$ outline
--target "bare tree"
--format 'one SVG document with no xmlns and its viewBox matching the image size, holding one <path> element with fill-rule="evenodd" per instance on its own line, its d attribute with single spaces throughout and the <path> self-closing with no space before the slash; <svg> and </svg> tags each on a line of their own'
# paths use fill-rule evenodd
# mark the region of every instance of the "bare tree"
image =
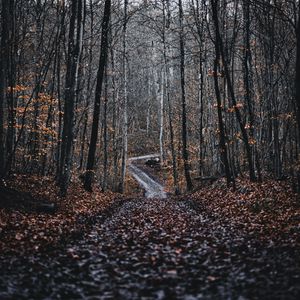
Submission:
<svg viewBox="0 0 300 300">
<path fill-rule="evenodd" d="M 181 84 L 182 118 L 182 153 L 184 164 L 184 169 L 186 182 L 187 190 L 192 190 L 193 186 L 191 177 L 190 173 L 189 156 L 188 152 L 187 135 L 187 124 L 186 107 L 186 103 L 185 80 L 185 50 L 184 46 L 183 25 L 183 11 L 182 2 L 183 1 L 179 0 L 178 4 L 179 6 L 179 23 L 180 28 L 179 32 L 180 52 L 180 72 Z"/>
<path fill-rule="evenodd" d="M 67 63 L 67 70 L 65 86 L 64 120 L 63 125 L 60 164 L 60 171 L 59 182 L 61 194 L 65 197 L 68 187 L 71 176 L 72 162 L 72 156 L 74 133 L 74 110 L 78 77 L 79 66 L 81 55 L 83 28 L 83 13 L 84 9 L 82 0 L 73 0 L 71 9 L 72 9 L 69 32 L 68 52 Z"/>
<path fill-rule="evenodd" d="M 102 25 L 101 45 L 100 52 L 99 66 L 97 76 L 97 82 L 95 94 L 94 110 L 93 117 L 92 129 L 90 143 L 88 155 L 87 166 L 84 184 L 85 189 L 92 192 L 92 182 L 94 170 L 96 148 L 98 136 L 98 132 L 100 113 L 100 104 L 102 91 L 102 87 L 104 76 L 104 72 L 107 60 L 108 52 L 108 39 L 109 25 L 111 10 L 111 0 L 106 0 L 105 3 L 103 20 Z"/>
<path fill-rule="evenodd" d="M 127 20 L 128 0 L 124 0 L 124 14 L 123 25 L 122 42 L 123 50 L 122 48 L 123 78 L 123 129 L 122 162 L 121 173 L 120 192 L 124 192 L 125 185 L 126 169 L 128 146 L 128 114 L 127 83 L 127 64 L 126 59 L 127 59 L 126 55 L 127 49 Z"/>
</svg>

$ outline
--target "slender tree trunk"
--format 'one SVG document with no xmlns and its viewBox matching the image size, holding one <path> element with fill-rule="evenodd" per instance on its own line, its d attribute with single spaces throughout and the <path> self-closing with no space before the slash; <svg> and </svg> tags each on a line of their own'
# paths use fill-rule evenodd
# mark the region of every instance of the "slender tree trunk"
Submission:
<svg viewBox="0 0 300 300">
<path fill-rule="evenodd" d="M 118 183 L 117 185 L 118 179 L 118 152 L 117 131 L 117 105 L 118 93 L 116 87 L 115 63 L 115 56 L 114 51 L 112 46 L 110 47 L 111 55 L 110 53 L 111 59 L 112 81 L 112 96 L 113 104 L 112 121 L 112 125 L 113 131 L 112 136 L 113 158 L 113 190 L 116 191 L 118 190 Z"/>
<path fill-rule="evenodd" d="M 203 65 L 202 59 L 202 55 L 200 58 L 199 83 L 199 96 L 198 94 L 199 106 L 200 113 L 199 120 L 199 175 L 201 176 L 203 175 L 204 163 L 204 157 L 203 152 L 204 144 L 203 125 L 204 105 L 204 78 L 203 80 L 204 75 L 203 68 L 202 63 Z"/>
<path fill-rule="evenodd" d="M 124 10 L 123 33 L 123 86 L 123 104 L 124 102 L 123 111 L 123 141 L 122 158 L 121 177 L 120 188 L 120 192 L 124 192 L 125 187 L 126 169 L 127 158 L 128 146 L 128 111 L 127 87 L 127 64 L 126 60 L 127 42 L 127 16 L 128 0 L 124 0 Z"/>
<path fill-rule="evenodd" d="M 160 98 L 159 105 L 159 129 L 160 127 L 159 133 L 159 137 L 160 155 L 160 160 L 162 164 L 164 160 L 164 148 L 163 144 L 164 132 L 164 93 L 165 79 L 165 75 L 163 70 L 162 69 L 161 76 L 160 95 L 159 100 Z"/>
<path fill-rule="evenodd" d="M 102 25 L 101 46 L 100 53 L 99 66 L 97 76 L 97 81 L 96 86 L 94 108 L 93 119 L 91 136 L 88 157 L 86 174 L 84 184 L 85 189 L 92 192 L 92 182 L 94 171 L 95 161 L 95 157 L 98 135 L 99 122 L 100 114 L 100 106 L 102 90 L 102 85 L 104 76 L 104 72 L 107 60 L 108 48 L 108 41 L 109 23 L 111 11 L 111 0 L 105 0 L 104 15 Z"/>
<path fill-rule="evenodd" d="M 188 149 L 187 136 L 187 127 L 186 104 L 185 81 L 185 53 L 183 31 L 183 15 L 182 0 L 179 0 L 179 13 L 180 33 L 179 37 L 180 41 L 180 70 L 181 84 L 182 118 L 182 153 L 184 165 L 184 170 L 187 190 L 190 191 L 193 187 L 192 181 L 190 173 L 190 169 Z"/>
<path fill-rule="evenodd" d="M 296 67 L 295 86 L 295 97 L 297 109 L 297 117 L 298 127 L 298 131 L 299 139 L 298 137 L 299 146 L 300 148 L 300 3 L 298 3 L 298 20 L 296 32 L 297 43 L 296 54 Z"/>
<path fill-rule="evenodd" d="M 61 150 L 60 173 L 59 179 L 60 191 L 62 197 L 66 195 L 71 176 L 73 150 L 74 130 L 74 110 L 76 95 L 76 91 L 81 53 L 82 45 L 83 23 L 83 6 L 82 0 L 72 0 L 72 10 L 70 23 L 68 51 L 67 70 L 65 88 L 64 120 L 63 127 Z"/>
<path fill-rule="evenodd" d="M 1 15 L 1 34 L 0 57 L 0 179 L 5 176 L 5 143 L 4 120 L 5 119 L 4 112 L 4 108 L 5 98 L 7 87 L 6 75 L 7 73 L 7 58 L 9 54 L 8 47 L 9 39 L 8 34 L 9 30 L 8 26 L 9 22 L 9 0 L 2 0 Z"/>
<path fill-rule="evenodd" d="M 148 75 L 148 79 L 147 83 L 148 85 L 147 102 L 147 107 L 146 124 L 146 133 L 148 137 L 150 133 L 150 106 L 152 94 L 151 89 L 151 77 L 150 79 L 151 74 L 149 71 Z"/>
<path fill-rule="evenodd" d="M 178 178 L 177 161 L 176 152 L 174 142 L 174 138 L 173 117 L 172 108 L 170 96 L 170 78 L 168 61 L 167 57 L 166 34 L 166 30 L 168 26 L 168 21 L 166 18 L 165 3 L 163 2 L 164 7 L 163 8 L 163 23 L 164 25 L 162 34 L 163 48 L 164 68 L 163 72 L 165 73 L 165 85 L 166 97 L 168 108 L 168 118 L 170 138 L 170 143 L 172 159 L 172 167 L 173 181 L 174 191 L 177 196 L 180 192 L 178 182 Z M 169 12 L 168 7 L 169 3 L 167 3 L 167 13 Z"/>
<path fill-rule="evenodd" d="M 81 171 L 84 167 L 85 163 L 85 152 L 87 141 L 87 131 L 89 116 L 89 112 L 90 100 L 92 93 L 92 79 L 93 61 L 93 57 L 94 35 L 94 11 L 93 1 L 91 0 L 89 1 L 90 25 L 90 32 L 91 34 L 89 42 L 88 53 L 88 75 L 86 93 L 85 100 L 86 100 L 84 116 L 84 122 L 81 143 L 80 164 L 80 169 Z"/>
<path fill-rule="evenodd" d="M 104 92 L 103 119 L 103 175 L 102 186 L 102 190 L 105 191 L 107 187 L 108 167 L 108 142 L 107 123 L 107 110 L 108 94 L 108 90 L 107 71 L 107 67 L 106 65 L 105 72 L 105 87 Z"/>
<path fill-rule="evenodd" d="M 35 16 L 36 24 L 35 22 L 36 31 L 35 29 L 34 48 L 33 57 L 34 71 L 34 75 L 35 79 L 34 81 L 35 91 L 33 97 L 35 99 L 34 104 L 33 130 L 30 135 L 29 139 L 29 143 L 30 153 L 33 158 L 30 162 L 30 172 L 36 171 L 38 167 L 38 163 L 39 143 L 40 139 L 39 128 L 39 124 L 38 120 L 40 112 L 39 113 L 40 99 L 39 99 L 42 87 L 42 78 L 40 75 L 41 68 L 40 63 L 40 54 L 41 50 L 40 47 L 42 43 L 41 40 L 43 38 L 41 34 L 42 31 L 41 26 L 41 15 L 42 7 L 41 0 L 37 0 L 35 6 Z"/>
<path fill-rule="evenodd" d="M 199 53 L 199 63 L 198 86 L 198 94 L 199 116 L 199 176 L 203 176 L 204 162 L 204 137 L 203 132 L 204 124 L 203 120 L 204 114 L 204 93 L 205 95 L 204 86 L 204 61 L 203 56 L 204 58 L 206 52 L 204 40 L 204 22 L 205 20 L 203 10 L 203 2 L 200 7 L 199 0 L 191 0 L 191 7 L 195 21 L 197 31 L 200 55 Z"/>
<path fill-rule="evenodd" d="M 252 55 L 250 41 L 250 28 L 251 24 L 250 11 L 250 2 L 244 0 L 243 5 L 243 10 L 245 27 L 244 36 L 244 42 L 245 46 L 244 53 L 244 59 L 243 63 L 244 67 L 244 76 L 245 98 L 245 103 L 246 101 L 249 117 L 249 136 L 252 143 L 253 154 L 257 171 L 258 179 L 260 181 L 262 180 L 258 150 L 256 144 L 257 142 L 255 138 L 255 118 L 253 96 L 253 83 L 252 60 Z"/>
<path fill-rule="evenodd" d="M 217 102 L 218 125 L 219 129 L 219 140 L 220 146 L 219 144 L 221 155 L 221 160 L 224 168 L 228 187 L 232 181 L 234 184 L 234 179 L 232 178 L 232 174 L 230 169 L 228 157 L 228 152 L 226 144 L 225 131 L 225 127 L 223 122 L 222 109 L 221 95 L 219 87 L 218 77 L 219 69 L 219 63 L 221 54 L 220 53 L 220 40 L 219 42 L 220 37 L 218 33 L 218 24 L 219 23 L 215 22 L 215 53 L 216 55 L 214 63 L 214 71 L 213 73 L 214 77 L 215 91 Z M 217 0 L 211 0 L 212 7 L 213 11 L 213 17 L 216 17 L 215 13 L 217 8 Z"/>
<path fill-rule="evenodd" d="M 62 125 L 62 113 L 61 92 L 61 43 L 59 42 L 57 48 L 58 57 L 57 58 L 57 63 L 56 67 L 57 69 L 56 73 L 57 73 L 56 79 L 57 83 L 57 87 L 58 109 L 58 121 L 57 140 L 58 140 L 57 144 L 56 157 L 55 156 L 56 162 L 56 179 L 57 183 L 59 183 L 60 171 L 61 151 Z M 62 7 L 62 9 L 58 3 L 57 8 L 57 13 L 60 17 L 60 28 L 59 41 L 63 39 L 63 38 L 65 34 L 65 9 L 64 2 Z"/>
<path fill-rule="evenodd" d="M 228 154 L 227 145 L 226 147 L 225 127 L 223 121 L 222 113 L 222 109 L 221 96 L 219 88 L 218 78 L 217 74 L 218 74 L 220 56 L 219 54 L 219 50 L 216 41 L 216 58 L 214 64 L 214 75 L 215 91 L 217 102 L 218 123 L 219 129 L 219 139 L 221 156 L 221 160 L 224 168 L 227 181 L 227 185 L 229 186 L 231 182 L 234 182 L 229 165 Z"/>
<path fill-rule="evenodd" d="M 8 50 L 6 60 L 7 58 L 7 84 L 9 88 L 6 94 L 8 113 L 8 121 L 6 141 L 6 161 L 4 173 L 5 175 L 9 173 L 11 169 L 13 162 L 14 158 L 14 154 L 15 132 L 16 119 L 15 104 L 15 91 L 14 91 L 16 80 L 16 39 L 15 25 L 16 19 L 16 8 L 15 1 L 11 0 L 13 1 L 8 1 L 8 20 L 7 18 L 8 26 L 8 42 L 7 46 Z"/>
<path fill-rule="evenodd" d="M 299 154 L 298 155 L 298 150 L 300 147 L 300 3 L 298 3 L 298 18 L 296 30 L 296 40 L 297 38 L 296 45 L 296 62 L 295 89 L 295 94 L 296 110 L 296 114 L 298 126 L 298 148 L 297 146 L 296 148 L 297 157 Z M 297 187 L 298 193 L 300 190 L 300 172 L 299 167 L 296 173 L 297 173 Z M 299 160 L 298 157 L 296 158 Z"/>
</svg>

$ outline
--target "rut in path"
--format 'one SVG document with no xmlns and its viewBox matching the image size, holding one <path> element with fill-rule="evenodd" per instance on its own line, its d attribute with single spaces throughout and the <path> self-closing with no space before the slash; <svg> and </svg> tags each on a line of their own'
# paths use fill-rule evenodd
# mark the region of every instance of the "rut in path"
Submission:
<svg viewBox="0 0 300 300">
<path fill-rule="evenodd" d="M 183 299 L 187 300 L 206 299 L 297 299 L 300 289 L 295 283 L 299 278 L 299 265 L 295 264 L 297 253 L 289 253 L 287 249 L 279 249 L 262 245 L 254 239 L 243 235 L 239 231 L 198 209 L 192 202 L 167 199 L 143 199 L 128 201 L 114 209 L 106 219 L 99 219 L 90 233 L 83 239 L 69 244 L 63 249 L 50 252 L 45 255 L 26 257 L 14 257 L 0 261 L 1 274 L 0 279 L 0 299 L 151 299 Z"/>
</svg>

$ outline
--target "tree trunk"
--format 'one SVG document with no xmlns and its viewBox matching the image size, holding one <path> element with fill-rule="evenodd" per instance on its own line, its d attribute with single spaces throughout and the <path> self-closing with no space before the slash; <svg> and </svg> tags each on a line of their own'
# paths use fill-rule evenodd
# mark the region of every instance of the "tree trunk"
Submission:
<svg viewBox="0 0 300 300">
<path fill-rule="evenodd" d="M 300 2 L 298 5 L 298 22 L 296 32 L 297 43 L 296 54 L 296 67 L 295 86 L 295 97 L 297 109 L 297 117 L 298 127 L 298 131 L 299 139 L 298 137 L 299 146 L 300 148 Z"/>
<path fill-rule="evenodd" d="M 1 34 L 0 57 L 0 179 L 5 176 L 5 143 L 4 120 L 5 119 L 4 112 L 4 108 L 5 98 L 7 87 L 7 76 L 6 78 L 7 70 L 7 58 L 9 55 L 8 47 L 9 39 L 9 35 L 8 37 L 9 30 L 8 26 L 9 22 L 9 0 L 2 0 L 1 15 Z"/>
<path fill-rule="evenodd" d="M 164 149 L 163 145 L 164 133 L 164 93 L 165 79 L 164 72 L 162 69 L 161 76 L 160 94 L 159 97 L 160 98 L 159 105 L 159 128 L 160 128 L 159 133 L 159 137 L 160 155 L 160 160 L 162 164 L 164 160 Z"/>
<path fill-rule="evenodd" d="M 117 114 L 118 92 L 116 88 L 116 84 L 115 63 L 115 56 L 114 52 L 113 47 L 110 47 L 111 55 L 110 53 L 111 59 L 112 83 L 112 98 L 113 102 L 112 123 L 112 127 L 113 131 L 112 136 L 113 160 L 112 165 L 113 163 L 113 190 L 116 191 L 118 190 L 118 150 L 117 129 Z"/>
<path fill-rule="evenodd" d="M 187 190 L 189 191 L 192 190 L 193 186 L 190 173 L 190 169 L 188 149 L 187 138 L 187 126 L 186 105 L 185 82 L 185 51 L 184 47 L 183 26 L 183 15 L 182 0 L 179 0 L 179 13 L 180 33 L 179 37 L 180 41 L 180 70 L 181 84 L 182 118 L 182 153 L 184 165 L 184 170 Z"/>
<path fill-rule="evenodd" d="M 128 140 L 128 111 L 127 87 L 127 61 L 126 63 L 127 39 L 126 35 L 127 27 L 127 12 L 128 0 L 124 0 L 124 10 L 123 33 L 123 86 L 123 141 L 122 158 L 121 177 L 120 188 L 120 192 L 124 192 L 125 187 L 126 167 L 127 160 Z"/>
<path fill-rule="evenodd" d="M 162 34 L 163 48 L 164 68 L 163 72 L 165 73 L 165 85 L 166 97 L 168 108 L 168 116 L 170 139 L 170 143 L 172 159 L 172 165 L 173 183 L 174 191 L 176 195 L 180 194 L 180 192 L 178 182 L 177 158 L 174 142 L 173 116 L 170 95 L 170 78 L 168 61 L 167 57 L 166 34 L 166 30 L 168 26 L 168 21 L 166 18 L 165 3 L 163 2 L 164 7 L 163 8 L 163 30 Z M 169 3 L 167 3 L 167 13 L 169 12 L 168 7 Z"/>
<path fill-rule="evenodd" d="M 300 147 L 300 3 L 298 3 L 298 21 L 296 29 L 296 62 L 295 89 L 295 96 L 296 108 L 296 112 L 298 127 L 298 145 L 299 145 L 296 149 L 296 153 L 298 153 L 297 148 L 299 149 Z M 300 172 L 299 167 L 296 173 L 297 173 L 297 187 L 298 193 L 300 190 Z M 299 159 L 297 156 L 298 162 L 299 164 Z"/>
<path fill-rule="evenodd" d="M 107 114 L 108 93 L 108 89 L 107 72 L 107 67 L 106 65 L 105 72 L 105 85 L 104 92 L 103 119 L 103 174 L 102 187 L 102 191 L 105 191 L 107 187 L 108 167 L 108 143 Z"/>
<path fill-rule="evenodd" d="M 217 102 L 218 125 L 219 129 L 219 140 L 220 146 L 219 144 L 221 155 L 221 160 L 224 167 L 228 187 L 232 181 L 234 184 L 234 179 L 232 178 L 232 174 L 230 169 L 228 157 L 228 152 L 226 144 L 225 131 L 224 122 L 223 124 L 222 107 L 221 96 L 219 87 L 218 76 L 219 71 L 220 51 L 220 40 L 219 42 L 220 37 L 218 33 L 218 24 L 219 23 L 215 22 L 215 53 L 216 55 L 214 63 L 214 69 L 213 73 L 214 77 L 215 91 Z M 216 18 L 217 1 L 211 0 L 212 7 L 213 11 L 213 18 Z"/>
<path fill-rule="evenodd" d="M 92 191 L 92 181 L 94 172 L 95 158 L 96 148 L 97 144 L 99 123 L 100 113 L 100 105 L 102 89 L 102 85 L 104 77 L 104 72 L 107 60 L 108 48 L 108 35 L 109 23 L 111 11 L 111 0 L 106 0 L 105 2 L 103 22 L 102 25 L 101 46 L 100 53 L 99 66 L 97 76 L 97 81 L 96 86 L 94 108 L 93 119 L 91 136 L 88 156 L 86 174 L 84 184 L 84 188 L 89 191 Z"/>
<path fill-rule="evenodd" d="M 261 174 L 259 158 L 258 151 L 256 144 L 255 133 L 255 118 L 253 96 L 253 84 L 252 61 L 252 57 L 250 41 L 250 28 L 251 24 L 250 11 L 250 2 L 245 1 L 243 4 L 243 11 L 245 28 L 244 31 L 244 61 L 243 59 L 244 74 L 245 101 L 247 106 L 249 118 L 249 134 L 250 138 L 253 142 L 253 154 L 256 166 L 258 176 L 258 180 L 261 181 Z"/>
<path fill-rule="evenodd" d="M 4 4 L 7 11 L 7 33 L 4 35 L 7 35 L 7 45 L 6 43 L 7 51 L 5 59 L 7 60 L 7 65 L 6 69 L 7 75 L 7 83 L 8 91 L 6 92 L 6 96 L 8 112 L 8 121 L 6 139 L 6 160 L 4 172 L 4 176 L 10 172 L 14 157 L 14 154 L 13 147 L 14 149 L 15 131 L 16 120 L 15 115 L 15 93 L 14 91 L 16 78 L 16 61 L 15 57 L 16 53 L 15 36 L 15 17 L 16 12 L 15 1 L 3 1 L 8 3 Z"/>
<path fill-rule="evenodd" d="M 66 195 L 71 177 L 74 131 L 74 110 L 79 67 L 82 45 L 83 23 L 83 11 L 82 0 L 72 0 L 72 10 L 70 23 L 68 47 L 67 70 L 65 86 L 65 94 L 64 113 L 63 126 L 61 150 L 59 179 L 60 193 L 63 197 Z"/>
<path fill-rule="evenodd" d="M 146 123 L 146 133 L 148 137 L 150 133 L 150 117 L 151 109 L 150 105 L 152 96 L 151 83 L 151 74 L 149 71 L 148 76 L 147 85 L 148 85 L 147 102 L 147 106 Z"/>
</svg>

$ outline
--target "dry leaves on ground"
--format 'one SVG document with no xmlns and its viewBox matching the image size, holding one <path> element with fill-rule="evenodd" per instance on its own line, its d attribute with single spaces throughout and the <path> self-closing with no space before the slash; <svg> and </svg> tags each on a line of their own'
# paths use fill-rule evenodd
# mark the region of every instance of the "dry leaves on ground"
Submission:
<svg viewBox="0 0 300 300">
<path fill-rule="evenodd" d="M 123 198 L 120 195 L 109 192 L 103 193 L 96 187 L 92 194 L 83 190 L 80 184 L 73 183 L 70 188 L 70 192 L 66 198 L 58 198 L 58 190 L 54 182 L 50 178 L 46 177 L 25 176 L 17 175 L 7 184 L 21 193 L 30 193 L 36 203 L 53 203 L 59 209 L 53 214 L 37 212 L 27 207 L 24 209 L 21 202 L 18 209 L 15 204 L 11 210 L 9 207 L 0 207 L 0 251 L 2 254 L 6 252 L 21 253 L 41 250 L 54 247 L 64 243 L 68 239 L 82 234 L 90 224 L 92 219 L 106 209 L 117 199 Z"/>
</svg>

